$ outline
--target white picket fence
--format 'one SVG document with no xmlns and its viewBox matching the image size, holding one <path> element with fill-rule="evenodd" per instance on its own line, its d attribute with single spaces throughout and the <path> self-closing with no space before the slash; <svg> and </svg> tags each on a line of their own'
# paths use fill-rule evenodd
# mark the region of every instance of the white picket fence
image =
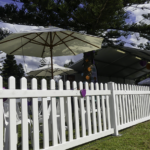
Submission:
<svg viewBox="0 0 150 150">
<path fill-rule="evenodd" d="M 75 90 L 70 90 L 70 84 L 68 80 L 66 83 L 66 89 L 63 89 L 63 83 L 61 79 L 59 82 L 59 88 L 57 91 L 55 88 L 55 81 L 53 80 L 50 81 L 50 90 L 47 89 L 47 84 L 45 79 L 42 79 L 41 84 L 41 90 L 37 90 L 37 80 L 32 78 L 32 89 L 27 90 L 27 82 L 26 78 L 21 78 L 21 89 L 15 89 L 15 78 L 10 76 L 9 81 L 9 89 L 4 90 L 3 87 L 2 77 L 0 77 L 0 145 L 0 149 L 4 149 L 4 145 L 6 150 L 17 150 L 17 142 L 18 144 L 17 136 L 18 136 L 16 128 L 17 123 L 16 110 L 16 99 L 19 98 L 21 99 L 21 110 L 20 115 L 21 133 L 22 141 L 21 139 L 22 150 L 29 150 L 29 140 L 32 142 L 33 150 L 59 150 L 68 149 L 91 141 L 97 139 L 113 134 L 118 136 L 118 131 L 125 128 L 150 119 L 150 92 L 149 87 L 121 85 L 114 84 L 113 82 L 106 84 L 100 84 L 96 83 L 95 88 L 92 82 L 91 84 L 91 88 L 88 87 L 88 83 L 85 83 L 85 87 L 83 87 L 83 83 L 79 81 L 79 90 L 77 90 L 77 83 L 73 81 L 73 89 Z M 7 122 L 8 128 L 5 128 L 7 132 L 2 133 L 6 124 L 4 121 L 5 115 L 3 112 L 3 98 L 7 98 L 5 97 L 9 98 L 9 119 Z M 32 98 L 32 117 L 28 115 L 28 108 L 27 98 Z M 42 99 L 42 113 L 39 113 L 38 100 L 40 96 Z M 83 88 L 86 89 L 86 94 L 85 98 L 82 97 L 80 92 Z M 71 101 L 71 97 L 73 97 L 74 111 L 72 110 Z M 51 97 L 50 102 L 46 97 Z M 3 139 L 5 134 L 5 140 Z"/>
<path fill-rule="evenodd" d="M 110 97 L 110 106 L 114 106 L 109 108 L 112 114 L 112 118 L 111 123 L 115 130 L 115 135 L 118 135 L 118 131 L 123 129 L 134 125 L 145 121 L 150 120 L 150 87 L 145 86 L 127 85 L 114 84 L 110 83 L 110 85 L 111 85 L 109 89 L 113 92 L 112 93 Z"/>
</svg>

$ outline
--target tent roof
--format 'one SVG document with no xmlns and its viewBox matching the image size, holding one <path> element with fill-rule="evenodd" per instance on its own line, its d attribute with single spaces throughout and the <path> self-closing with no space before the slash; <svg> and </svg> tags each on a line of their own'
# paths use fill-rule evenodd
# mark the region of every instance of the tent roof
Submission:
<svg viewBox="0 0 150 150">
<path fill-rule="evenodd" d="M 139 62 L 141 61 L 135 57 L 139 57 L 150 62 L 150 51 L 142 50 L 133 48 L 125 47 L 119 47 L 115 48 L 109 47 L 107 48 L 103 48 L 99 50 L 98 55 L 95 56 L 95 59 L 94 59 L 97 70 L 98 76 L 103 76 L 114 77 L 130 79 L 135 79 L 148 73 L 149 71 L 146 67 L 142 67 Z M 83 72 L 83 59 L 82 59 L 71 66 L 69 67 L 71 68 L 79 72 L 79 73 Z M 124 54 L 117 51 L 118 50 L 120 50 L 125 52 Z"/>
</svg>

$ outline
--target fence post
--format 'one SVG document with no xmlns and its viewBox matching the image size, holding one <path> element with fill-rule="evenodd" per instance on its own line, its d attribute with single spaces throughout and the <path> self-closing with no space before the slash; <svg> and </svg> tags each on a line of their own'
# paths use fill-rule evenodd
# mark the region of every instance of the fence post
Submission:
<svg viewBox="0 0 150 150">
<path fill-rule="evenodd" d="M 114 134 L 115 136 L 119 136 L 118 132 L 117 117 L 116 106 L 116 102 L 114 90 L 115 90 L 114 86 L 114 82 L 109 82 L 108 85 L 108 89 L 111 90 L 111 94 L 109 100 L 111 101 L 109 102 L 110 108 L 110 114 L 111 128 L 114 128 Z"/>
<path fill-rule="evenodd" d="M 3 149 L 3 129 L 4 125 L 3 127 L 3 120 L 4 122 L 3 117 L 3 100 L 1 97 L 0 102 L 0 149 Z M 0 90 L 3 90 L 3 79 L 0 75 Z"/>
<path fill-rule="evenodd" d="M 9 98 L 9 126 L 8 124 L 9 128 L 9 143 L 8 141 L 9 145 L 9 150 L 17 150 L 17 138 L 18 138 L 16 130 L 16 99 L 14 98 Z M 8 82 L 9 80 L 8 85 L 9 89 L 14 90 L 16 89 L 15 84 L 16 82 L 14 77 L 12 75 L 10 78 L 9 76 Z"/>
</svg>

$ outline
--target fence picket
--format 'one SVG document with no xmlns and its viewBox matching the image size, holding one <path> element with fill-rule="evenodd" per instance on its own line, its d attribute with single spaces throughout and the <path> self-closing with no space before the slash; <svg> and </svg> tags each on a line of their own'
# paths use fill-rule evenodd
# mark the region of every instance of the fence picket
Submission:
<svg viewBox="0 0 150 150">
<path fill-rule="evenodd" d="M 95 96 L 92 96 L 92 101 L 91 99 L 92 103 L 92 118 L 93 130 L 93 134 L 97 133 L 96 119 L 96 115 L 95 102 Z M 94 85 L 92 81 L 91 84 L 91 90 L 94 90 Z"/>
<path fill-rule="evenodd" d="M 78 103 L 78 98 L 76 97 L 74 97 L 74 111 L 75 125 L 75 132 L 76 138 L 77 140 L 80 136 L 79 125 L 79 115 L 78 110 L 79 112 Z M 77 90 L 77 84 L 74 80 L 73 82 L 73 89 L 76 90 Z"/>
<path fill-rule="evenodd" d="M 137 105 L 138 103 L 137 108 L 138 120 L 140 115 L 139 113 L 140 111 L 139 107 L 141 106 L 139 105 L 140 101 L 139 98 L 140 100 L 140 95 L 137 95 L 137 103 L 138 101 Z M 139 87 L 137 85 L 137 91 L 139 91 Z"/>
<path fill-rule="evenodd" d="M 18 139 L 16 132 L 16 99 L 14 98 L 10 98 L 9 101 L 9 150 L 16 150 L 17 148 L 17 137 Z M 14 90 L 15 90 L 16 86 L 15 88 L 16 83 L 15 82 L 15 78 L 11 76 L 10 78 L 9 76 L 8 85 L 9 89 Z"/>
<path fill-rule="evenodd" d="M 39 128 L 38 113 L 38 98 L 32 98 L 32 106 L 33 120 L 33 149 L 35 150 L 39 150 Z M 33 78 L 32 80 L 32 84 L 31 87 L 32 85 L 32 90 L 37 90 L 37 79 Z"/>
<path fill-rule="evenodd" d="M 145 96 L 145 102 L 144 105 L 145 103 L 144 109 L 145 107 L 144 112 L 144 117 L 146 117 L 147 105 L 147 93 Z M 145 85 L 145 91 L 147 91 L 147 87 Z"/>
<path fill-rule="evenodd" d="M 141 119 L 143 116 L 143 103 L 144 95 L 141 94 Z M 143 90 L 143 86 L 140 86 L 141 90 L 142 92 Z"/>
<path fill-rule="evenodd" d="M 145 103 L 146 99 L 146 95 L 143 95 L 144 99 L 143 100 L 143 117 L 145 117 L 145 113 L 146 109 L 145 109 L 146 107 Z M 146 87 L 144 85 L 143 90 L 144 91 L 146 91 Z"/>
<path fill-rule="evenodd" d="M 140 93 L 140 120 L 142 117 L 142 95 Z M 142 91 L 141 86 L 139 86 L 139 91 Z"/>
<path fill-rule="evenodd" d="M 147 109 L 148 103 L 147 105 L 148 98 L 148 94 L 146 94 L 145 103 L 145 109 L 146 107 L 145 112 L 145 117 L 147 117 Z M 148 91 L 148 89 L 145 85 L 145 90 Z"/>
<path fill-rule="evenodd" d="M 132 120 L 133 122 L 134 120 L 134 98 L 132 93 L 131 96 L 131 110 L 132 114 L 131 112 Z M 133 91 L 132 85 L 130 85 L 130 90 Z"/>
<path fill-rule="evenodd" d="M 130 97 L 130 101 L 131 109 L 131 121 L 134 121 L 133 112 L 133 95 L 131 93 Z M 129 90 L 132 91 L 132 87 L 133 86 L 129 85 Z"/>
<path fill-rule="evenodd" d="M 106 97 L 102 96 L 101 95 L 102 101 L 102 114 L 103 122 L 102 120 L 103 124 L 103 131 L 107 130 L 106 129 L 106 117 L 105 104 L 105 99 L 104 98 Z M 100 87 L 100 89 L 103 90 L 103 84 L 101 82 Z"/>
<path fill-rule="evenodd" d="M 42 99 L 42 106 L 43 120 L 43 148 L 45 148 L 45 149 L 49 147 L 49 136 L 48 123 L 49 113 L 47 109 L 48 109 L 47 102 L 47 98 L 45 97 L 43 98 Z M 45 79 L 42 79 L 41 82 L 41 90 L 47 90 L 47 83 Z M 50 103 L 49 105 L 51 105 Z"/>
<path fill-rule="evenodd" d="M 134 94 L 133 97 L 133 116 L 134 118 L 132 119 L 136 120 L 136 98 Z M 135 89 L 135 86 L 133 84 L 132 86 L 132 91 L 136 90 Z"/>
<path fill-rule="evenodd" d="M 147 118 L 148 114 L 149 102 L 149 95 L 147 93 L 146 98 L 146 115 L 145 115 Z M 146 87 L 146 90 L 149 91 L 149 89 L 150 88 Z"/>
<path fill-rule="evenodd" d="M 82 132 L 82 137 L 86 136 L 86 132 L 85 119 L 85 113 L 84 102 L 84 98 L 80 97 L 80 108 L 81 118 Z M 79 82 L 79 89 L 82 90 L 83 88 L 83 83 L 81 82 Z"/>
<path fill-rule="evenodd" d="M 147 95 L 144 95 L 144 112 L 143 116 L 146 117 L 146 103 Z M 144 87 L 144 91 L 147 91 L 147 89 L 145 85 Z"/>
<path fill-rule="evenodd" d="M 149 116 L 150 114 L 150 95 L 148 95 L 148 105 L 147 116 Z M 148 91 L 150 91 L 150 87 L 148 87 Z"/>
<path fill-rule="evenodd" d="M 118 99 L 118 95 L 116 95 L 116 107 L 117 119 L 117 124 L 120 125 L 119 110 Z M 117 84 L 115 84 L 115 90 L 119 90 L 117 88 Z"/>
<path fill-rule="evenodd" d="M 139 120 L 141 117 L 141 95 L 139 95 Z M 141 91 L 140 88 L 140 86 L 138 86 L 138 90 Z"/>
<path fill-rule="evenodd" d="M 145 96 L 144 109 L 144 117 L 148 117 L 146 116 L 147 108 L 147 93 Z M 147 91 L 147 88 L 146 85 L 144 90 Z"/>
<path fill-rule="evenodd" d="M 148 117 L 150 114 L 150 94 L 148 97 Z M 149 92 L 150 91 L 150 87 L 148 87 Z"/>
<path fill-rule="evenodd" d="M 133 122 L 135 119 L 135 97 L 136 96 L 132 95 L 132 104 L 133 104 L 132 108 L 133 118 Z M 135 86 L 131 85 L 131 90 L 134 91 L 134 87 Z"/>
<path fill-rule="evenodd" d="M 147 117 L 147 103 L 148 97 L 146 93 L 145 100 L 145 109 L 146 107 L 145 112 L 145 117 Z M 145 90 L 148 91 L 147 87 L 145 85 Z"/>
<path fill-rule="evenodd" d="M 67 97 L 67 113 L 68 119 L 67 117 L 68 121 L 67 120 L 68 124 L 68 128 L 69 136 L 69 141 L 73 140 L 73 132 L 72 119 L 72 112 L 71 101 L 71 97 Z M 70 82 L 68 81 L 66 81 L 66 90 L 70 90 Z"/>
<path fill-rule="evenodd" d="M 120 110 L 120 114 L 121 126 L 123 123 L 123 109 L 122 106 L 123 108 L 122 103 L 121 95 L 119 95 L 119 102 Z M 120 84 L 118 84 L 118 89 L 120 92 Z"/>
<path fill-rule="evenodd" d="M 143 118 L 144 111 L 143 107 L 144 109 L 144 95 L 141 95 L 141 118 Z M 143 91 L 144 91 L 143 87 L 144 88 L 143 86 L 140 87 L 142 92 Z"/>
<path fill-rule="evenodd" d="M 64 97 L 60 97 L 60 122 L 59 127 L 60 125 L 60 131 L 61 143 L 62 143 L 66 142 L 65 131 L 65 117 L 64 102 Z M 63 91 L 63 84 L 62 80 L 59 80 L 59 90 Z"/>
<path fill-rule="evenodd" d="M 3 148 L 3 100 L 1 97 L 0 102 L 0 149 L 2 150 Z M 2 83 L 3 79 L 0 75 L 0 90 L 3 90 L 3 81 Z"/>
<path fill-rule="evenodd" d="M 126 121 L 128 124 L 129 120 L 128 107 L 127 95 L 125 95 L 125 104 L 126 110 L 125 108 L 126 112 Z M 127 89 L 125 83 L 124 85 L 124 89 L 126 92 Z"/>
<path fill-rule="evenodd" d="M 141 119 L 143 115 L 143 95 L 141 93 Z M 143 91 L 143 87 L 141 86 L 140 85 L 140 90 Z"/>
<path fill-rule="evenodd" d="M 52 138 L 53 146 L 57 145 L 58 144 L 58 140 L 57 137 L 58 139 L 57 135 L 59 134 L 57 128 L 57 122 L 56 107 L 56 97 L 52 97 L 51 99 L 51 103 L 52 117 L 51 119 L 52 123 Z M 50 89 L 51 87 L 51 90 L 55 90 L 55 82 L 53 78 L 51 81 L 50 87 L 51 85 Z"/>
<path fill-rule="evenodd" d="M 106 96 L 106 106 L 107 114 L 107 118 L 108 130 L 111 128 L 110 119 L 110 113 L 109 102 L 109 98 L 110 97 Z M 108 90 L 108 87 L 106 83 L 105 84 L 105 90 Z"/>
<path fill-rule="evenodd" d="M 128 107 L 129 119 L 129 123 L 131 120 L 131 104 L 130 95 L 127 95 Z M 129 91 L 129 85 L 127 83 L 126 89 L 127 87 L 127 91 Z"/>
<path fill-rule="evenodd" d="M 29 149 L 28 134 L 28 113 L 27 109 L 28 111 L 27 104 L 27 98 L 22 98 L 21 101 L 22 118 L 22 150 L 27 150 Z M 21 90 L 27 90 L 27 80 L 24 76 L 21 80 Z"/>
<path fill-rule="evenodd" d="M 141 117 L 141 95 L 139 95 L 139 120 Z M 138 86 L 138 91 L 140 91 L 140 86 Z"/>
<path fill-rule="evenodd" d="M 137 95 L 135 93 L 135 120 L 137 120 Z M 136 85 L 134 85 L 134 91 L 138 90 L 136 89 Z"/>
<path fill-rule="evenodd" d="M 123 113 L 124 125 L 126 122 L 126 118 L 125 109 L 124 105 L 125 107 L 124 95 L 122 95 L 123 108 Z M 121 90 L 124 90 L 123 85 L 122 83 L 121 86 Z"/>
<path fill-rule="evenodd" d="M 138 110 L 139 100 L 138 102 L 139 98 L 137 94 L 136 96 L 136 117 L 137 121 L 139 117 L 138 114 Z M 137 84 L 135 87 L 136 92 L 138 89 Z"/>
<path fill-rule="evenodd" d="M 97 102 L 97 117 L 98 127 L 98 131 L 101 132 L 102 130 L 101 117 L 101 113 L 100 100 L 100 96 L 96 96 Z M 96 90 L 99 90 L 99 86 L 97 82 L 96 85 Z"/>
<path fill-rule="evenodd" d="M 145 117 L 145 101 L 146 95 L 143 95 L 142 101 L 143 103 L 142 111 L 143 109 L 142 113 L 142 117 Z M 143 86 L 142 89 L 142 91 L 145 91 L 145 86 Z"/>
<path fill-rule="evenodd" d="M 90 113 L 91 115 L 90 108 L 90 103 L 89 96 L 86 96 L 86 116 L 88 131 L 88 135 L 91 135 L 91 118 Z M 89 83 L 85 82 L 85 88 L 87 92 L 89 89 L 88 84 Z"/>
</svg>

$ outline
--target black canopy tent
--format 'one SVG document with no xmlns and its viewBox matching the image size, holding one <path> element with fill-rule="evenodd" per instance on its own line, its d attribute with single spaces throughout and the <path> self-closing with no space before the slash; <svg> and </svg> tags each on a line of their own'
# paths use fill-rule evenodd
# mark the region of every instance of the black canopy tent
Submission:
<svg viewBox="0 0 150 150">
<path fill-rule="evenodd" d="M 108 77 L 110 82 L 112 78 L 120 78 L 124 80 L 126 79 L 134 81 L 137 78 L 146 74 L 150 72 L 144 65 L 144 67 L 140 65 L 140 61 L 143 60 L 147 60 L 145 61 L 150 62 L 150 51 L 146 50 L 142 50 L 133 48 L 125 47 L 116 47 L 114 48 L 110 47 L 106 47 L 108 48 L 103 48 L 99 50 L 98 55 L 96 55 L 94 59 L 95 63 L 97 69 L 98 79 L 101 79 L 101 77 Z M 75 70 L 80 74 L 83 72 L 83 59 L 82 59 L 69 67 Z M 78 78 L 82 77 L 78 75 Z"/>
</svg>

